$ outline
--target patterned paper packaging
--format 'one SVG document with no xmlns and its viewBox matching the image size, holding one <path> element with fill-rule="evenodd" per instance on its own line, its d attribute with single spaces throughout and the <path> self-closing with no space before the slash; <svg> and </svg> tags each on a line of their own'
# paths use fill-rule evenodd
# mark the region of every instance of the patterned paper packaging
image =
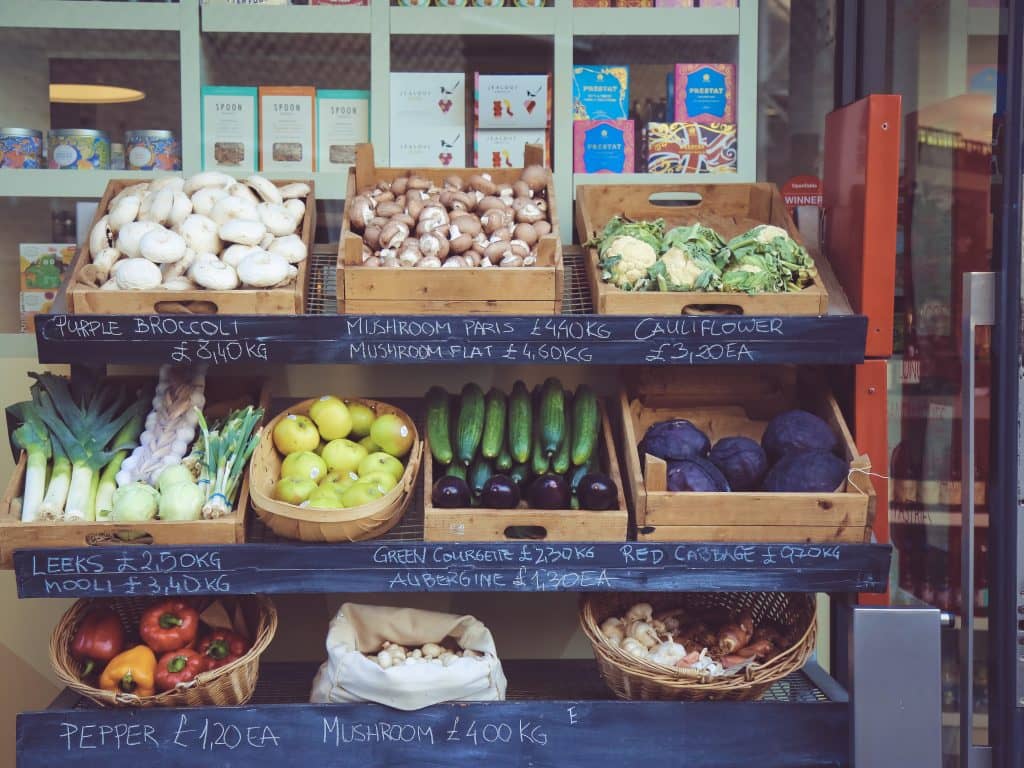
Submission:
<svg viewBox="0 0 1024 768">
<path fill-rule="evenodd" d="M 648 123 L 648 172 L 668 174 L 712 174 L 735 173 L 737 168 L 736 126 L 722 123 L 707 125 L 690 122 Z"/>
<path fill-rule="evenodd" d="M 630 173 L 634 171 L 635 148 L 634 143 L 634 122 L 630 120 L 578 120 L 573 123 L 574 145 L 574 158 L 573 167 L 574 173 Z"/>
<path fill-rule="evenodd" d="M 659 7 L 691 8 L 695 7 L 694 0 L 656 0 L 655 5 Z"/>
<path fill-rule="evenodd" d="M 545 163 L 550 155 L 550 137 L 548 129 L 492 130 L 476 129 L 474 139 L 474 167 L 485 168 L 522 168 L 525 164 L 525 149 L 527 144 L 538 144 L 544 147 Z"/>
<path fill-rule="evenodd" d="M 505 130 L 514 129 L 544 129 L 550 124 L 551 112 L 551 98 L 550 75 L 492 75 L 475 73 L 475 116 L 477 128 Z"/>
<path fill-rule="evenodd" d="M 596 65 L 574 66 L 573 80 L 574 120 L 620 120 L 629 118 L 629 66 Z"/>
<path fill-rule="evenodd" d="M 22 290 L 54 290 L 58 289 L 74 258 L 76 250 L 75 244 L 59 244 L 19 243 L 20 286 Z"/>
<path fill-rule="evenodd" d="M 681 122 L 694 122 L 706 124 L 723 123 L 735 124 L 736 104 L 735 65 L 724 63 L 694 63 L 692 64 L 676 64 L 674 80 L 675 84 L 675 120 Z"/>
</svg>

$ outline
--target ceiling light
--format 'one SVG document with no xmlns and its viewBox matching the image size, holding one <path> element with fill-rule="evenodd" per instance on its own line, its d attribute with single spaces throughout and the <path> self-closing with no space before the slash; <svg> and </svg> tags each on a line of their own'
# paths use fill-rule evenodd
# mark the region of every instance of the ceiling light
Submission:
<svg viewBox="0 0 1024 768">
<path fill-rule="evenodd" d="M 88 104 L 108 104 L 134 102 L 145 98 L 145 93 L 139 90 L 129 88 L 106 85 L 86 84 L 50 84 L 49 89 L 50 102 L 57 103 Z"/>
</svg>

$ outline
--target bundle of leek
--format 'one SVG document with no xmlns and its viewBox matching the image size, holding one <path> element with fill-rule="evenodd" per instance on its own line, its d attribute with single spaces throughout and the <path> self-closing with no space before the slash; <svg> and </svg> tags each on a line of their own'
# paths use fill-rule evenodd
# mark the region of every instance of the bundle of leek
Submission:
<svg viewBox="0 0 1024 768">
<path fill-rule="evenodd" d="M 202 510 L 203 518 L 211 519 L 229 515 L 236 501 L 242 473 L 259 440 L 258 425 L 263 416 L 263 409 L 249 406 L 243 409 L 232 411 L 223 422 L 210 428 L 200 411 L 198 421 L 201 432 L 200 444 L 201 460 L 200 483 L 206 486 L 207 499 Z"/>
<path fill-rule="evenodd" d="M 31 374 L 36 380 L 32 387 L 32 402 L 20 404 L 22 415 L 32 414 L 23 425 L 42 423 L 48 431 L 54 464 L 46 495 L 33 512 L 53 519 L 76 520 L 96 520 L 97 497 L 102 508 L 109 507 L 101 500 L 113 492 L 113 478 L 116 471 L 105 471 L 100 478 L 100 469 L 123 460 L 125 452 L 138 442 L 148 398 L 133 398 L 123 386 L 93 382 L 81 387 L 76 397 L 67 379 L 49 373 Z M 28 504 L 23 502 L 22 520 L 36 519 L 27 516 Z M 29 497 L 30 477 L 26 472 L 26 502 Z M 38 478 L 30 478 L 34 485 Z M 101 479 L 105 481 L 101 490 Z"/>
<path fill-rule="evenodd" d="M 48 464 L 53 448 L 48 431 L 30 401 L 14 405 L 13 410 L 22 423 L 11 435 L 15 446 L 26 452 L 27 460 L 21 518 L 25 522 L 34 522 L 40 515 L 40 507 L 43 502 L 46 485 Z"/>
</svg>

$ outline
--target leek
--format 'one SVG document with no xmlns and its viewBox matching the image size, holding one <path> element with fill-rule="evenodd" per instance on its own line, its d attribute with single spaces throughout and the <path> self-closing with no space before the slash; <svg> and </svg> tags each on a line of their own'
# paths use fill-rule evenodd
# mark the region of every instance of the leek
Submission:
<svg viewBox="0 0 1024 768">
<path fill-rule="evenodd" d="M 210 519 L 229 515 L 236 500 L 242 473 L 259 440 L 258 425 L 263 416 L 263 408 L 248 407 L 231 412 L 223 423 L 211 430 L 200 411 L 198 421 L 202 435 L 202 460 L 203 468 L 201 484 L 206 485 L 206 500 L 202 512 L 204 518 Z"/>
<path fill-rule="evenodd" d="M 51 474 L 44 499 L 39 509 L 39 516 L 48 519 L 61 519 L 64 514 L 64 508 L 69 488 L 71 473 L 71 464 L 59 441 L 54 440 L 52 443 L 53 461 Z"/>
<path fill-rule="evenodd" d="M 138 439 L 143 427 L 143 419 L 142 414 L 140 410 L 120 431 L 115 437 L 113 443 L 115 447 L 122 446 L 127 446 L 118 451 L 104 468 L 99 478 L 94 511 L 95 519 L 103 521 L 108 520 L 113 507 L 113 495 L 117 487 L 116 476 L 125 460 L 129 455 L 129 444 L 134 445 Z"/>
<path fill-rule="evenodd" d="M 98 488 L 98 471 L 112 461 L 118 452 L 133 447 L 136 440 L 123 440 L 120 431 L 148 405 L 148 399 L 141 398 L 132 403 L 124 389 L 107 384 L 85 387 L 76 400 L 66 379 L 49 373 L 31 374 L 36 380 L 33 388 L 33 400 L 41 418 L 70 460 L 72 466 L 64 517 L 68 520 L 95 520 L 95 499 Z"/>
<path fill-rule="evenodd" d="M 44 422 L 33 403 L 25 402 L 15 407 L 23 422 L 12 434 L 12 439 L 15 445 L 27 453 L 27 460 L 21 516 L 22 522 L 32 522 L 38 519 L 40 507 L 44 496 L 48 463 L 52 450 L 50 438 Z"/>
</svg>

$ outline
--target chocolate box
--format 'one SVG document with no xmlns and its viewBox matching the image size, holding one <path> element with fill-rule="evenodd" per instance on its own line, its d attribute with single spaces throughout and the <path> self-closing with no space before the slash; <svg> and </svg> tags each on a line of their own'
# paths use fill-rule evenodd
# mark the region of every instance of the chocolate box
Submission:
<svg viewBox="0 0 1024 768">
<path fill-rule="evenodd" d="M 736 124 L 736 65 L 724 63 L 696 63 L 692 64 L 676 64 L 674 80 L 675 86 L 675 99 L 674 120 L 681 122 L 693 122 L 706 124 L 721 123 Z"/>
<path fill-rule="evenodd" d="M 633 120 L 576 120 L 573 125 L 574 173 L 630 173 L 634 171 L 635 153 L 634 124 Z"/>
<path fill-rule="evenodd" d="M 647 127 L 647 171 L 653 173 L 676 174 L 680 173 L 703 174 L 735 173 L 737 169 L 737 158 L 736 125 L 722 123 L 707 125 L 691 122 L 649 123 Z"/>
<path fill-rule="evenodd" d="M 550 124 L 551 112 L 550 74 L 494 75 L 477 73 L 475 77 L 475 109 L 476 127 L 480 129 L 502 130 L 517 129 L 544 129 Z"/>
<path fill-rule="evenodd" d="M 629 70 L 628 66 L 608 65 L 583 65 L 573 67 L 573 86 L 574 120 L 621 120 L 629 118 Z"/>
</svg>

